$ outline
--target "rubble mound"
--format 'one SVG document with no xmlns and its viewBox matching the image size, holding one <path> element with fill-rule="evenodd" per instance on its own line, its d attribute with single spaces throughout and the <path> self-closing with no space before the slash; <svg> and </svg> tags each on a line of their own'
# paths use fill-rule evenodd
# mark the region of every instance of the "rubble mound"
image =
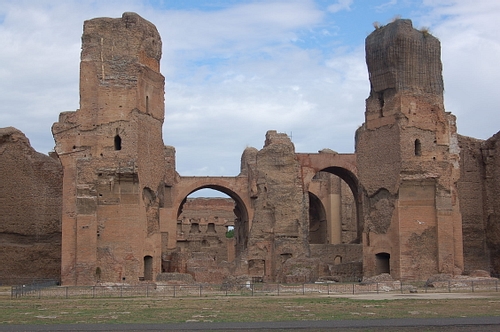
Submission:
<svg viewBox="0 0 500 332">
<path fill-rule="evenodd" d="M 319 260 L 311 258 L 292 258 L 287 260 L 283 266 L 283 276 L 282 281 L 285 283 L 296 283 L 313 282 L 318 279 L 318 270 Z"/>
<path fill-rule="evenodd" d="M 438 288 L 441 287 L 469 287 L 470 282 L 478 282 L 476 281 L 485 282 L 490 282 L 497 281 L 497 278 L 490 277 L 488 272 L 480 270 L 475 270 L 469 275 L 460 275 L 454 276 L 447 274 L 440 274 L 432 276 L 426 281 L 425 286 L 428 287 Z"/>
<path fill-rule="evenodd" d="M 324 282 L 328 283 L 337 282 L 341 282 L 342 278 L 339 276 L 322 276 L 318 278 L 317 282 Z"/>
<path fill-rule="evenodd" d="M 160 283 L 175 284 L 193 284 L 194 280 L 192 275 L 187 273 L 161 273 L 156 276 L 156 281 Z"/>
<path fill-rule="evenodd" d="M 389 273 L 382 273 L 382 274 L 371 277 L 363 277 L 361 284 L 379 283 L 384 282 L 393 282 L 394 280 Z"/>
<path fill-rule="evenodd" d="M 490 278 L 490 273 L 484 270 L 475 270 L 471 272 L 470 272 L 469 276 L 472 277 L 477 277 Z"/>
<path fill-rule="evenodd" d="M 223 285 L 225 285 L 228 287 L 232 287 L 237 286 L 250 284 L 252 279 L 252 277 L 247 275 L 228 275 L 223 281 Z"/>
<path fill-rule="evenodd" d="M 437 274 L 428 278 L 425 284 L 426 287 L 433 287 L 432 285 L 437 282 L 444 282 L 452 279 L 452 275 L 448 274 Z"/>
</svg>

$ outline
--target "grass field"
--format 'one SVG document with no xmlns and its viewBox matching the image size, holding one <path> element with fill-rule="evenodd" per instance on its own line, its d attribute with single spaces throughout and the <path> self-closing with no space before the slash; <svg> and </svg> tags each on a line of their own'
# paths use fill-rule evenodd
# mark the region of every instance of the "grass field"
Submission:
<svg viewBox="0 0 500 332">
<path fill-rule="evenodd" d="M 10 299 L 8 289 L 4 289 L 0 296 L 0 324 L 61 324 L 84 323 L 164 323 L 196 321 L 201 322 L 244 322 L 269 321 L 314 320 L 371 319 L 411 317 L 453 317 L 496 316 L 500 315 L 500 297 L 498 293 L 480 294 L 484 297 L 473 296 L 469 298 L 455 299 L 444 298 L 428 299 L 377 299 L 373 300 L 324 296 L 284 296 L 191 298 L 108 298 L 86 299 Z"/>
</svg>

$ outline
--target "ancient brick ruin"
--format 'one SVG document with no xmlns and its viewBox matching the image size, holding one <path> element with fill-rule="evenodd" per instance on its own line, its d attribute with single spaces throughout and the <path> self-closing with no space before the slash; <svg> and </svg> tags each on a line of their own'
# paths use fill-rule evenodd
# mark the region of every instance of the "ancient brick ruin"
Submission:
<svg viewBox="0 0 500 332">
<path fill-rule="evenodd" d="M 2 129 L 0 148 L 2 177 L 25 183 L 23 190 L 36 189 L 39 207 L 48 213 L 33 218 L 25 208 L 24 195 L 13 196 L 12 192 L 20 193 L 15 182 L 2 181 L 0 199 L 23 213 L 9 215 L 7 207 L 3 204 L 0 238 L 4 257 L 8 256 L 7 250 L 28 242 L 32 255 L 43 255 L 46 249 L 60 266 L 46 265 L 44 276 L 59 274 L 64 285 L 83 285 L 101 282 L 132 283 L 170 280 L 220 283 L 233 279 L 270 282 L 312 282 L 320 279 L 349 280 L 385 273 L 402 280 L 424 280 L 437 273 L 457 275 L 483 269 L 495 275 L 500 274 L 500 158 L 499 133 L 486 141 L 457 135 L 454 116 L 444 110 L 439 40 L 424 31 L 415 30 L 410 20 L 399 20 L 377 29 L 366 38 L 366 56 L 371 86 L 370 95 L 366 101 L 365 122 L 356 133 L 356 150 L 354 154 L 340 154 L 328 149 L 315 153 L 297 153 L 288 135 L 268 130 L 263 149 L 248 148 L 242 153 L 240 174 L 234 177 L 186 177 L 177 173 L 175 167 L 175 148 L 163 145 L 162 132 L 164 113 L 164 77 L 160 74 L 161 39 L 154 25 L 133 13 L 125 13 L 120 19 L 96 18 L 85 22 L 80 67 L 80 110 L 62 113 L 52 129 L 56 144 L 54 158 L 36 154 L 22 134 L 12 129 Z M 202 188 L 216 189 L 232 199 L 187 199 L 190 194 Z M 13 274 L 28 268 L 25 257 L 12 269 Z M 20 173 L 14 164 L 24 164 L 29 171 Z M 24 147 L 22 151 L 9 148 L 16 141 Z M 234 238 L 226 238 L 226 232 L 234 226 Z M 51 246 L 39 247 L 52 236 Z M 32 228 L 41 229 L 35 239 Z M 26 227 L 36 218 L 36 226 Z"/>
<path fill-rule="evenodd" d="M 2 260 L 2 267 L 0 271 L 0 283 L 7 284 L 20 281 L 24 283 L 40 277 L 47 278 L 59 278 L 61 270 L 61 235 L 62 167 L 56 156 L 50 157 L 34 151 L 25 135 L 13 127 L 0 128 L 0 256 Z"/>
<path fill-rule="evenodd" d="M 435 37 L 414 29 L 409 20 L 397 20 L 391 24 L 375 31 L 366 38 L 366 57 L 371 86 L 370 95 L 366 103 L 365 122 L 356 135 L 356 148 L 359 179 L 364 189 L 364 267 L 366 272 L 389 272 L 388 259 L 397 278 L 421 280 L 438 271 L 450 274 L 459 274 L 463 271 L 462 224 L 456 185 L 460 175 L 459 164 L 459 149 L 454 116 L 445 112 L 443 102 L 443 82 L 441 74 L 440 43 Z"/>
</svg>

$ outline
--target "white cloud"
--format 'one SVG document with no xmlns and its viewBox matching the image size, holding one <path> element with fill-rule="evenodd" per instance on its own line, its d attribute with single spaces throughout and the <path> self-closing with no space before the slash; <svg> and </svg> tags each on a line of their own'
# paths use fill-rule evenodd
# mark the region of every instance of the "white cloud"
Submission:
<svg viewBox="0 0 500 332">
<path fill-rule="evenodd" d="M 338 0 L 337 3 L 328 6 L 328 11 L 332 13 L 336 13 L 343 10 L 348 10 L 352 9 L 349 7 L 353 4 L 353 0 Z"/>
<path fill-rule="evenodd" d="M 135 11 L 156 25 L 163 39 L 163 55 L 161 69 L 166 78 L 166 117 L 163 130 L 165 144 L 176 146 L 177 168 L 182 175 L 234 175 L 238 173 L 241 154 L 247 145 L 262 148 L 267 130 L 276 130 L 290 134 L 299 152 L 315 152 L 325 147 L 342 152 L 353 152 L 355 130 L 364 120 L 364 102 L 369 92 L 363 45 L 347 46 L 339 44 L 338 35 L 347 34 L 337 15 L 328 15 L 327 11 L 344 10 L 346 15 L 362 9 L 351 1 L 340 1 L 332 7 L 321 9 L 318 1 L 246 1 L 211 11 L 191 10 L 169 10 L 154 8 L 139 0 L 103 1 L 77 1 L 21 0 L 3 2 L 0 9 L 0 127 L 14 126 L 25 132 L 37 150 L 47 153 L 54 145 L 50 129 L 61 111 L 77 110 L 80 41 L 83 21 L 95 17 L 120 17 L 124 11 Z M 497 2 L 480 0 L 470 5 L 468 1 L 431 1 L 428 7 L 414 9 L 426 13 L 420 17 L 413 17 L 416 27 L 427 26 L 442 41 L 446 108 L 458 116 L 459 132 L 486 139 L 498 130 L 497 109 L 500 103 L 497 84 L 500 79 L 496 64 L 500 57 L 497 19 L 500 12 Z M 371 30 L 371 11 L 366 22 L 355 22 Z M 395 3 L 376 0 L 373 5 Z M 332 16 L 338 17 L 334 24 Z"/>
<path fill-rule="evenodd" d="M 224 48 L 218 52 L 232 52 L 236 49 L 247 48 L 270 41 L 283 41 L 290 40 L 295 35 L 293 30 L 318 23 L 323 16 L 322 12 L 316 9 L 312 1 L 288 2 L 260 2 L 235 6 L 224 10 L 213 12 L 203 12 L 181 11 L 166 12 L 164 17 L 154 24 L 163 32 L 162 37 L 170 43 L 169 50 L 178 51 L 211 48 Z"/>
<path fill-rule="evenodd" d="M 376 6 L 375 9 L 378 11 L 386 11 L 390 9 L 390 8 L 395 6 L 396 5 L 398 1 L 396 0 L 391 0 L 389 1 L 384 3 Z"/>
<path fill-rule="evenodd" d="M 339 53 L 328 59 L 321 58 L 315 50 L 304 50 L 292 46 L 274 50 L 267 60 L 246 58 L 217 67 L 210 79 L 210 83 L 194 81 L 181 85 L 167 85 L 167 103 L 165 133 L 165 141 L 177 147 L 177 156 L 181 172 L 193 156 L 188 154 L 187 145 L 211 144 L 212 158 L 216 158 L 221 151 L 232 151 L 233 171 L 229 174 L 235 174 L 239 169 L 239 160 L 244 148 L 249 145 L 260 149 L 263 145 L 265 132 L 271 129 L 292 134 L 298 152 L 315 152 L 327 146 L 343 152 L 353 152 L 354 131 L 363 121 L 364 98 L 368 95 L 368 84 L 366 71 L 364 65 L 364 53 L 360 47 L 355 53 L 349 52 Z M 203 116 L 196 121 L 191 121 L 180 126 L 182 133 L 169 129 L 169 124 L 186 112 L 185 105 L 186 101 Z M 217 129 L 209 130 L 203 128 L 208 123 Z M 355 99 L 353 95 L 361 95 Z"/>
<path fill-rule="evenodd" d="M 426 1 L 432 10 L 427 18 L 422 19 L 423 25 L 430 26 L 433 34 L 440 39 L 442 47 L 443 73 L 445 85 L 445 108 L 457 116 L 457 124 L 459 133 L 469 136 L 485 139 L 490 137 L 500 130 L 499 121 L 491 120 L 498 118 L 500 99 L 498 90 L 500 79 L 500 71 L 497 64 L 500 57 L 500 27 L 497 22 L 500 15 L 500 1 L 479 0 L 472 2 L 465 0 L 447 1 Z"/>
<path fill-rule="evenodd" d="M 70 0 L 57 2 L 49 0 L 4 0 L 0 6 L 0 40 L 2 44 L 0 51 L 0 127 L 13 126 L 24 132 L 28 137 L 36 150 L 46 153 L 55 146 L 51 133 L 51 125 L 57 121 L 60 112 L 76 110 L 79 106 L 79 61 L 83 21 L 95 17 L 110 16 L 119 18 L 124 11 L 142 11 L 144 7 L 137 1 L 110 1 L 102 2 Z"/>
</svg>

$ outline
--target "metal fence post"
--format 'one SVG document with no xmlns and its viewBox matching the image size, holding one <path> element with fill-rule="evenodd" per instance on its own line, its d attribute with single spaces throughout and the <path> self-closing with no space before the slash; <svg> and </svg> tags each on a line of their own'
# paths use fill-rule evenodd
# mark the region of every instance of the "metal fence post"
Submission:
<svg viewBox="0 0 500 332">
<path fill-rule="evenodd" d="M 402 295 L 403 293 L 403 283 L 404 282 L 400 281 L 400 289 Z"/>
<path fill-rule="evenodd" d="M 471 284 L 472 292 L 474 292 L 474 282 L 472 279 Z"/>
<path fill-rule="evenodd" d="M 67 285 L 65 290 L 66 292 L 66 300 L 68 297 L 68 288 L 69 288 Z"/>
<path fill-rule="evenodd" d="M 378 295 L 379 293 L 379 284 L 377 281 L 376 285 L 376 289 Z"/>
<path fill-rule="evenodd" d="M 280 294 L 280 283 L 278 283 L 277 286 L 277 291 L 279 297 Z"/>
<path fill-rule="evenodd" d="M 305 282 L 303 285 L 303 295 L 305 295 Z"/>
<path fill-rule="evenodd" d="M 353 285 L 352 289 L 352 293 L 355 294 L 355 285 L 353 282 L 352 287 Z"/>
<path fill-rule="evenodd" d="M 451 282 L 452 281 L 448 280 L 448 291 L 451 292 Z"/>
<path fill-rule="evenodd" d="M 173 292 L 173 296 L 175 299 L 176 295 L 176 285 L 174 285 Z"/>
<path fill-rule="evenodd" d="M 254 296 L 254 285 L 252 282 L 251 286 L 252 296 Z"/>
<path fill-rule="evenodd" d="M 199 288 L 199 297 L 202 297 L 202 286 L 200 283 Z"/>
<path fill-rule="evenodd" d="M 329 296 L 330 294 L 330 285 L 331 284 L 327 283 L 327 292 Z"/>
</svg>

